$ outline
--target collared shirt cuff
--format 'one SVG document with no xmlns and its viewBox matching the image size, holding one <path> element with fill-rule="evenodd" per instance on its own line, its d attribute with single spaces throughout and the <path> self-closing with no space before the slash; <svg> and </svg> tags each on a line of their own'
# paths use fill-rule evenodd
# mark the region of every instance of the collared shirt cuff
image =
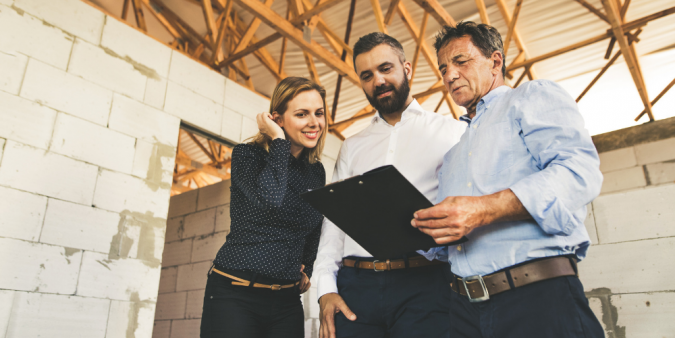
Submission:
<svg viewBox="0 0 675 338">
<path fill-rule="evenodd" d="M 338 290 L 336 282 L 336 277 L 331 275 L 324 275 L 320 276 L 317 276 L 317 301 L 324 295 L 328 293 L 338 293 Z"/>
<path fill-rule="evenodd" d="M 528 176 L 514 184 L 510 188 L 539 226 L 547 233 L 553 235 L 570 235 L 576 227 L 573 217 L 566 210 L 555 194 L 553 189 L 548 183 L 543 175 L 539 172 Z"/>
</svg>

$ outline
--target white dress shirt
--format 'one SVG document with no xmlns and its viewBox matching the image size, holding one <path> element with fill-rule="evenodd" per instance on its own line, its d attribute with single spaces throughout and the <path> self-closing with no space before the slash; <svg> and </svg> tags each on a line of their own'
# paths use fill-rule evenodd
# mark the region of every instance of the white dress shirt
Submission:
<svg viewBox="0 0 675 338">
<path fill-rule="evenodd" d="M 402 114 L 400 122 L 393 126 L 376 114 L 369 126 L 343 142 L 333 175 L 333 182 L 361 174 L 378 167 L 386 165 L 394 165 L 403 176 L 431 201 L 435 201 L 438 189 L 438 174 L 443 161 L 443 157 L 458 141 L 466 129 L 466 125 L 449 117 L 423 110 L 415 99 Z M 372 257 L 369 253 L 326 218 L 324 218 L 318 252 L 313 270 L 318 282 L 318 298 L 327 293 L 337 293 L 336 276 L 342 262 L 342 258 L 347 256 Z"/>
</svg>

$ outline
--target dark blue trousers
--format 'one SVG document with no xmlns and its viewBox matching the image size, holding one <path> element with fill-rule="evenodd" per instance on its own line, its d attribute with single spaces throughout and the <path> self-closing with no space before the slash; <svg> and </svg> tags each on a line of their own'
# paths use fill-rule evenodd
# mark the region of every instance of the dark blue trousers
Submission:
<svg viewBox="0 0 675 338">
<path fill-rule="evenodd" d="M 604 331 L 589 306 L 578 277 L 572 276 L 556 278 L 531 284 L 492 296 L 489 300 L 478 303 L 471 303 L 466 296 L 452 292 L 452 298 L 450 316 L 450 338 L 553 338 L 605 338 Z"/>
<path fill-rule="evenodd" d="M 338 338 L 350 337 L 379 338 L 383 337 L 394 338 L 447 338 L 449 326 L 448 316 L 450 301 L 450 277 L 449 264 L 431 266 L 378 272 L 370 270 L 343 267 L 338 271 L 337 284 L 339 293 L 357 317 L 356 322 L 349 321 L 341 312 L 335 315 L 336 334 Z"/>
</svg>

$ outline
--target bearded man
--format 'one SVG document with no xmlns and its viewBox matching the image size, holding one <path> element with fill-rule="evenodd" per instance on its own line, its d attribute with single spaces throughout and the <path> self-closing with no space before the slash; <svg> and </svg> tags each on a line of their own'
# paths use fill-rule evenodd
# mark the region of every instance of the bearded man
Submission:
<svg viewBox="0 0 675 338">
<path fill-rule="evenodd" d="M 374 257 L 328 220 L 324 219 L 323 227 L 314 272 L 318 279 L 318 293 L 321 315 L 321 337 L 371 337 L 447 337 L 450 291 L 449 266 L 446 260 L 429 260 L 415 252 L 403 257 Z M 421 192 L 430 200 L 437 198 L 438 176 L 444 154 L 457 142 L 466 127 L 451 118 L 423 110 L 410 93 L 409 83 L 412 73 L 411 63 L 407 61 L 401 44 L 395 39 L 383 33 L 371 33 L 360 38 L 353 50 L 354 65 L 364 92 L 370 103 L 378 112 L 372 119 L 369 126 L 343 142 L 332 181 L 345 179 L 384 165 L 393 165 Z"/>
</svg>

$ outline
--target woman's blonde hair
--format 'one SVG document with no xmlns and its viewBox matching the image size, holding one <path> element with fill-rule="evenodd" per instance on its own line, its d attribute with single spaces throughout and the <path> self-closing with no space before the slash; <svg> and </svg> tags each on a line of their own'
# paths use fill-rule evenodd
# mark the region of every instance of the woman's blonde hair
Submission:
<svg viewBox="0 0 675 338">
<path fill-rule="evenodd" d="M 326 136 L 328 129 L 326 105 L 325 99 L 326 95 L 325 89 L 321 86 L 305 78 L 299 77 L 287 77 L 276 86 L 271 99 L 269 112 L 271 116 L 275 110 L 278 114 L 283 116 L 287 109 L 288 103 L 300 93 L 306 91 L 314 90 L 318 92 L 322 98 L 324 111 L 324 126 L 316 146 L 313 148 L 307 148 L 303 150 L 303 153 L 307 152 L 309 163 L 313 164 L 321 160 L 321 156 L 325 142 Z M 257 145 L 269 152 L 269 146 L 273 139 L 268 136 L 259 132 L 254 136 L 246 140 L 250 140 L 249 144 Z"/>
</svg>

